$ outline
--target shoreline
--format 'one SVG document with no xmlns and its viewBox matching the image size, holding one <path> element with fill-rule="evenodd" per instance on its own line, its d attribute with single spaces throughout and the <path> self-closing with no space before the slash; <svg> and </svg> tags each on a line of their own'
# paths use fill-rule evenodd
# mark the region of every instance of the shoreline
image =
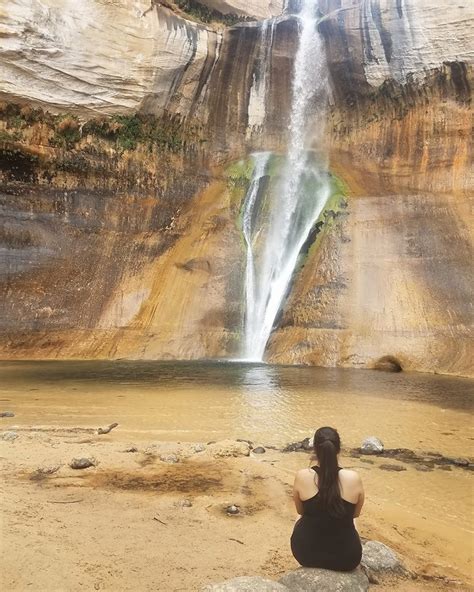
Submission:
<svg viewBox="0 0 474 592">
<path fill-rule="evenodd" d="M 93 428 L 30 426 L 25 430 L 18 429 L 16 439 L 1 442 L 3 471 L 3 548 L 5 589 L 14 592 L 26 590 L 61 590 L 66 577 L 68 590 L 159 590 L 170 592 L 201 589 L 204 585 L 242 575 L 259 575 L 276 579 L 297 567 L 289 548 L 289 540 L 296 515 L 290 495 L 294 470 L 307 465 L 309 455 L 268 449 L 262 454 L 253 454 L 245 442 L 187 443 L 151 441 L 134 442 L 120 433 L 120 426 L 103 436 Z M 470 472 L 456 465 L 448 472 L 439 467 L 420 473 L 413 465 L 394 458 L 390 462 L 402 470 L 382 470 L 387 459 L 372 457 L 358 458 L 343 453 L 341 465 L 359 470 L 365 484 L 368 499 L 361 518 L 356 521 L 361 538 L 379 540 L 394 549 L 410 571 L 417 573 L 417 579 L 378 585 L 377 590 L 446 590 L 468 590 L 472 582 L 470 574 L 472 558 L 466 552 L 466 528 L 455 518 L 441 520 L 439 489 L 469 492 Z M 95 466 L 79 471 L 68 467 L 73 458 L 94 457 Z M 422 481 L 430 481 L 435 497 L 422 500 L 415 497 Z M 239 515 L 229 516 L 225 509 L 232 504 L 239 508 Z M 444 510 L 447 516 L 461 503 L 459 499 Z"/>
</svg>

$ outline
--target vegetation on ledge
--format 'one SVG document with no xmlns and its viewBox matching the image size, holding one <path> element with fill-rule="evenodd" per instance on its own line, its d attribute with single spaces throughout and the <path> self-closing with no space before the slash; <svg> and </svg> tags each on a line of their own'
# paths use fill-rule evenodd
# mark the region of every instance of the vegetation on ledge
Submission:
<svg viewBox="0 0 474 592">
<path fill-rule="evenodd" d="M 101 116 L 82 123 L 75 114 L 65 113 L 55 115 L 41 109 L 12 103 L 0 102 L 0 142 L 18 142 L 27 141 L 27 131 L 36 124 L 42 127 L 42 135 L 45 136 L 47 145 L 68 150 L 75 149 L 84 138 L 95 137 L 104 140 L 112 145 L 119 152 L 135 150 L 140 145 L 145 146 L 150 151 L 156 150 L 177 153 L 192 145 L 203 143 L 201 126 L 186 124 L 180 115 L 164 112 L 159 118 L 153 115 L 137 113 L 127 115 Z"/>
</svg>

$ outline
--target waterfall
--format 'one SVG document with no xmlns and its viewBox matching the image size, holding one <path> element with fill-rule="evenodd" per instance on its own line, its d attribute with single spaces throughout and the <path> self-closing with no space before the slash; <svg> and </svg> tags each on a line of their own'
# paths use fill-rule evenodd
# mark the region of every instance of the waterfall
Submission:
<svg viewBox="0 0 474 592">
<path fill-rule="evenodd" d="M 244 223 L 244 232 L 247 248 L 245 338 L 244 358 L 261 361 L 276 317 L 287 293 L 300 251 L 329 196 L 328 176 L 324 168 L 325 162 L 316 164 L 313 152 L 318 153 L 321 162 L 321 146 L 324 130 L 327 100 L 327 71 L 322 40 L 317 31 L 317 0 L 302 0 L 301 12 L 297 15 L 300 28 L 298 49 L 295 58 L 292 89 L 292 102 L 289 128 L 288 149 L 283 166 L 281 177 L 269 200 L 270 208 L 269 219 L 260 231 L 261 254 L 256 258 L 254 252 L 255 242 L 252 238 L 252 221 L 255 217 L 253 210 L 261 179 L 268 162 L 268 154 L 253 155 L 255 163 L 254 173 L 245 202 Z M 317 122 L 317 128 L 311 129 L 310 122 Z"/>
</svg>

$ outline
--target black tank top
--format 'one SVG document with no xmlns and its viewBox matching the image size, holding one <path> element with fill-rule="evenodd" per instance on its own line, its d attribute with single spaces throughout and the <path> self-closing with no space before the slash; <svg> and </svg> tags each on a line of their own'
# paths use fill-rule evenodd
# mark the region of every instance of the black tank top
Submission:
<svg viewBox="0 0 474 592">
<path fill-rule="evenodd" d="M 318 491 L 313 497 L 302 502 L 303 506 L 303 515 L 295 525 L 291 539 L 291 549 L 296 560 L 302 565 L 308 567 L 317 567 L 341 571 L 351 571 L 360 563 L 362 551 L 360 540 L 353 521 L 356 504 L 351 503 L 343 499 L 344 512 L 341 517 L 331 516 L 327 510 L 322 508 Z M 315 466 L 311 468 L 318 474 L 319 467 Z"/>
</svg>

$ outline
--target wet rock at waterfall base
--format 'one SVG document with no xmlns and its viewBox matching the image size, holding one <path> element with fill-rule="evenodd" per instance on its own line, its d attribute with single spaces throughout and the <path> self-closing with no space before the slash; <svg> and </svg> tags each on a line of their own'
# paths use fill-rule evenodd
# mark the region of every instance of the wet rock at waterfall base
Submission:
<svg viewBox="0 0 474 592">
<path fill-rule="evenodd" d="M 6 411 L 4 412 L 0 412 L 0 418 L 10 418 L 15 416 L 14 412 Z"/>
<path fill-rule="evenodd" d="M 279 581 L 287 587 L 290 591 L 307 592 L 367 592 L 369 585 L 369 580 L 363 571 L 359 568 L 351 572 L 338 572 L 329 570 L 314 568 L 304 568 L 302 567 L 283 576 Z"/>
<path fill-rule="evenodd" d="M 95 459 L 91 458 L 80 458 L 76 459 L 75 457 L 69 464 L 69 466 L 73 469 L 79 470 L 81 469 L 85 469 L 90 467 L 94 467 L 97 465 L 97 461 Z"/>
<path fill-rule="evenodd" d="M 379 468 L 386 471 L 398 472 L 407 471 L 406 467 L 400 466 L 402 465 L 388 464 L 380 464 Z"/>
<path fill-rule="evenodd" d="M 379 454 L 383 453 L 384 449 L 384 445 L 382 441 L 374 436 L 372 436 L 365 439 L 362 443 L 360 449 L 360 453 L 367 455 Z"/>
<path fill-rule="evenodd" d="M 258 446 L 251 451 L 255 454 L 264 454 L 266 452 L 265 448 L 261 446 Z"/>
<path fill-rule="evenodd" d="M 272 580 L 266 579 L 259 576 L 242 576 L 214 584 L 210 584 L 203 588 L 201 592 L 290 592 L 289 588 L 284 585 Z"/>
</svg>

